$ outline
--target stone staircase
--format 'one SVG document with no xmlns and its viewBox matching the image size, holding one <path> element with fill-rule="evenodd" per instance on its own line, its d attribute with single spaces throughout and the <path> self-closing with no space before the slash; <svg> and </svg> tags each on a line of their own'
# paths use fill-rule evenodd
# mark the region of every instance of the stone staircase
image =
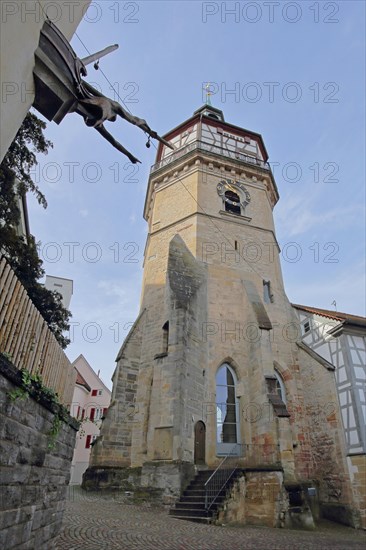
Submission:
<svg viewBox="0 0 366 550">
<path fill-rule="evenodd" d="M 205 484 L 215 470 L 203 470 L 205 471 L 200 471 L 190 483 L 176 503 L 174 507 L 170 509 L 169 514 L 175 518 L 198 522 L 205 523 L 209 523 L 213 520 L 220 505 L 224 502 L 227 490 L 228 490 L 236 478 L 235 474 L 218 495 L 209 510 L 206 510 L 205 505 Z"/>
</svg>

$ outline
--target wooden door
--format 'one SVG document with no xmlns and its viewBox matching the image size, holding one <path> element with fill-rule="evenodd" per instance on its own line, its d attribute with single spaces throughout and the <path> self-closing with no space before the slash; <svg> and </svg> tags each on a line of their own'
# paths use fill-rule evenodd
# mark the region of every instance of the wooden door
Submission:
<svg viewBox="0 0 366 550">
<path fill-rule="evenodd" d="M 205 449 L 206 429 L 205 425 L 202 421 L 198 421 L 195 426 L 195 431 L 194 436 L 195 434 L 194 447 L 194 464 L 205 464 Z"/>
</svg>

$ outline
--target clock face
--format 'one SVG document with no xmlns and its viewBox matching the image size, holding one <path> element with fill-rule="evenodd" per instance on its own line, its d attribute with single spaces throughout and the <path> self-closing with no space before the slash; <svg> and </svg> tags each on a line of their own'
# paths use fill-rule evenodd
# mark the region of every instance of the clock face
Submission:
<svg viewBox="0 0 366 550">
<path fill-rule="evenodd" d="M 236 206 L 241 206 L 245 211 L 245 207 L 250 203 L 251 198 L 249 193 L 243 184 L 239 182 L 235 182 L 229 179 L 221 180 L 217 185 L 217 190 L 218 194 L 222 197 L 224 201 L 231 205 Z M 241 202 L 238 202 L 237 198 L 238 196 Z"/>
</svg>

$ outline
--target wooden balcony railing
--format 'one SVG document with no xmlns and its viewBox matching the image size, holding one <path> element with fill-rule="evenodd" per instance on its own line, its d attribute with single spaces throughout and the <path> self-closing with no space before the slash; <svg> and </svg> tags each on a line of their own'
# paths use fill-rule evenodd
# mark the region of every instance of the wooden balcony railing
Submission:
<svg viewBox="0 0 366 550">
<path fill-rule="evenodd" d="M 240 162 L 244 164 L 258 167 L 267 171 L 271 170 L 268 162 L 265 162 L 260 159 L 242 153 L 238 151 L 232 150 L 208 143 L 208 142 L 197 140 L 169 154 L 151 167 L 150 174 L 180 159 L 193 151 L 198 149 L 217 156 L 224 156 Z"/>
<path fill-rule="evenodd" d="M 62 404 L 69 408 L 72 399 L 76 377 L 76 371 L 69 360 L 42 316 L 33 304 L 26 291 L 4 257 L 0 259 L 0 352 L 5 354 L 16 368 L 26 370 L 32 374 L 38 373 L 41 377 L 45 386 L 53 389 Z"/>
</svg>

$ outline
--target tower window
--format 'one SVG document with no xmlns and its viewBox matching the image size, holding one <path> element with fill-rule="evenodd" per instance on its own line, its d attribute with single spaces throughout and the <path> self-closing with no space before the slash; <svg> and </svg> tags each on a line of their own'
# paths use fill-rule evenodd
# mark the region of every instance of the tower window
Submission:
<svg viewBox="0 0 366 550">
<path fill-rule="evenodd" d="M 221 120 L 221 118 L 215 114 L 213 113 L 208 112 L 204 114 L 207 114 L 205 115 L 213 119 L 217 120 Z"/>
<path fill-rule="evenodd" d="M 236 193 L 232 191 L 229 190 L 225 192 L 225 210 L 232 213 L 240 215 L 241 214 L 240 199 L 239 195 Z"/>
<path fill-rule="evenodd" d="M 163 348 L 162 353 L 168 353 L 169 339 L 169 321 L 167 321 L 163 326 Z"/>
<path fill-rule="evenodd" d="M 304 334 L 305 334 L 311 331 L 310 321 L 306 321 L 303 326 L 304 328 Z"/>
<path fill-rule="evenodd" d="M 272 303 L 273 301 L 273 295 L 271 291 L 271 286 L 270 281 L 264 280 L 263 281 L 263 298 L 265 303 Z"/>
</svg>

